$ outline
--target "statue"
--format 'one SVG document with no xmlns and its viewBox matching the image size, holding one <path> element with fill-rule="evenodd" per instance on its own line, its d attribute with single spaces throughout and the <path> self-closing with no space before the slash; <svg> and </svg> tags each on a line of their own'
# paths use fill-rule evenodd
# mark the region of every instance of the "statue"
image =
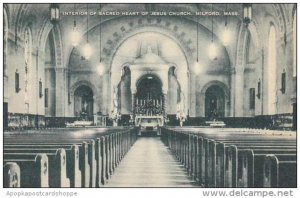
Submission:
<svg viewBox="0 0 300 198">
<path fill-rule="evenodd" d="M 83 111 L 86 112 L 87 112 L 87 108 L 88 104 L 86 100 L 83 102 Z"/>
<path fill-rule="evenodd" d="M 121 117 L 121 116 L 118 110 L 118 97 L 117 92 L 115 87 L 114 86 L 113 93 L 113 110 L 112 110 L 110 118 L 113 120 L 113 126 L 118 126 L 118 121 Z"/>
<path fill-rule="evenodd" d="M 176 117 L 179 121 L 180 122 L 180 126 L 182 127 L 184 122 L 186 121 L 185 106 L 184 99 L 184 95 L 181 91 L 180 98 L 180 100 L 177 104 L 177 112 Z"/>
</svg>

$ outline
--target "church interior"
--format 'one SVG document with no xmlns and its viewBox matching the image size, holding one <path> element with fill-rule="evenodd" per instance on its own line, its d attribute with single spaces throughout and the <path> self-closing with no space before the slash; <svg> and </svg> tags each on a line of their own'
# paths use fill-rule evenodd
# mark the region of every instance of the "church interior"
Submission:
<svg viewBox="0 0 300 198">
<path fill-rule="evenodd" d="M 8 4 L 3 4 L 3 85 L 4 173 L 7 179 L 3 182 L 6 187 L 95 187 L 135 186 L 139 183 L 143 187 L 177 186 L 186 187 L 194 186 L 209 187 L 295 187 L 296 164 L 297 94 L 297 8 L 297 4 L 159 4 L 155 3 L 141 4 Z M 149 178 L 146 182 L 136 175 L 125 181 L 122 170 L 131 165 L 137 157 L 149 166 L 156 160 L 169 159 L 171 164 L 181 163 L 186 168 L 172 167 L 182 172 L 182 183 L 156 183 Z M 259 160 L 254 169 L 259 170 L 263 176 L 251 173 L 250 156 L 253 161 Z M 134 150 L 141 151 L 150 148 L 148 152 L 133 154 Z M 170 168 L 165 163 L 161 170 L 168 172 Z M 155 137 L 146 137 L 149 131 L 154 131 Z M 145 167 L 141 166 L 140 175 L 145 174 Z M 75 158 L 83 158 L 71 166 Z M 28 175 L 37 177 L 33 183 Z M 54 172 L 50 166 L 60 167 Z M 70 166 L 73 172 L 62 168 Z M 35 176 L 29 169 L 40 173 Z M 276 171 L 277 181 L 273 175 Z"/>
</svg>

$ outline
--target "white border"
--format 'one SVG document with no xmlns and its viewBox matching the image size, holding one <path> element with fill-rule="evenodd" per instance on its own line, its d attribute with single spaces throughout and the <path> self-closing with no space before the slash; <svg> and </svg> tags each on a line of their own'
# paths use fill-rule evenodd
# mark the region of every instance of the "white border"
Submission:
<svg viewBox="0 0 300 198">
<path fill-rule="evenodd" d="M 3 168 L 1 168 L 0 173 L 1 178 L 0 181 L 0 197 L 8 198 L 7 193 L 8 191 L 13 192 L 37 192 L 41 191 L 44 192 L 49 191 L 76 192 L 79 194 L 79 198 L 95 197 L 108 198 L 114 197 L 123 198 L 154 198 L 158 197 L 171 198 L 199 198 L 203 197 L 202 191 L 212 191 L 216 190 L 218 191 L 223 190 L 229 193 L 234 189 L 223 189 L 219 188 L 213 189 L 203 188 L 205 189 L 195 188 L 115 188 L 75 189 L 56 189 L 52 188 L 46 189 L 2 189 L 3 183 Z M 135 0 L 128 1 L 122 0 L 113 0 L 102 2 L 94 0 L 88 0 L 84 1 L 76 0 L 67 0 L 61 1 L 57 0 L 47 1 L 38 1 L 34 0 L 20 1 L 8 0 L 6 1 L 0 0 L 1 4 L 1 12 L 0 19 L 1 23 L 0 27 L 0 37 L 3 38 L 3 3 L 297 3 L 296 0 L 286 2 L 283 0 L 280 1 L 276 0 L 252 1 L 247 1 L 243 0 L 235 1 L 237 0 L 230 1 L 218 0 L 220 1 L 212 0 L 209 1 L 195 0 L 184 1 L 176 0 L 169 1 L 165 0 L 151 0 L 147 1 Z M 237 187 L 236 191 L 252 191 L 256 190 L 277 192 L 279 190 L 284 190 L 288 191 L 291 190 L 295 193 L 293 197 L 300 197 L 300 192 L 299 188 L 295 189 L 238 189 Z M 0 92 L 0 111 L 3 112 L 3 67 L 2 65 L 0 72 L 1 79 Z M 3 142 L 2 135 L 1 133 L 0 144 L 0 157 L 1 163 L 3 162 L 2 157 L 2 148 Z M 0 62 L 3 63 L 3 40 L 1 39 L 0 50 L 1 48 Z M 0 129 L 3 134 L 3 128 L 2 124 L 3 118 L 1 115 L 0 120 L 1 125 Z M 297 33 L 297 48 L 298 50 L 299 38 L 299 31 Z M 297 15 L 297 29 L 299 30 L 299 21 Z M 299 98 L 299 90 L 297 90 L 297 98 Z M 297 59 L 299 56 L 299 49 L 297 52 Z M 299 164 L 298 162 L 298 172 L 300 172 Z M 298 69 L 297 69 L 298 77 L 300 73 Z M 298 188 L 300 185 L 298 180 L 298 182 Z M 215 197 L 213 196 L 207 196 L 210 197 Z"/>
</svg>

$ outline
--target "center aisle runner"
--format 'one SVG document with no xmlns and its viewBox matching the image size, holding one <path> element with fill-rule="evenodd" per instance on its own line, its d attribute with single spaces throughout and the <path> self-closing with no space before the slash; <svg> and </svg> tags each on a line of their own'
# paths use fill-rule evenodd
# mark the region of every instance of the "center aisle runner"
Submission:
<svg viewBox="0 0 300 198">
<path fill-rule="evenodd" d="M 126 155 L 105 187 L 197 187 L 195 182 L 191 180 L 187 173 L 185 169 L 175 158 L 171 153 L 171 152 L 162 142 L 159 137 L 140 137 L 132 147 Z"/>
</svg>

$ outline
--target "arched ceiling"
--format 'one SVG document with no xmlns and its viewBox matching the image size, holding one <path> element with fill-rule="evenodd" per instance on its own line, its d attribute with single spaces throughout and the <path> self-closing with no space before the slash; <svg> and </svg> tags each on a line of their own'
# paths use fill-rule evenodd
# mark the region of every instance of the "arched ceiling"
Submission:
<svg viewBox="0 0 300 198">
<path fill-rule="evenodd" d="M 14 33 L 16 38 L 23 38 L 20 34 L 24 28 L 29 23 L 38 30 L 33 32 L 33 37 L 38 38 L 42 33 L 46 23 L 49 23 L 49 10 L 50 4 L 7 4 L 3 7 L 7 10 L 9 21 L 9 32 Z M 89 4 L 89 11 L 97 11 L 101 10 L 102 12 L 111 11 L 128 11 L 126 12 L 137 11 L 141 12 L 146 11 L 155 11 L 176 12 L 180 11 L 185 12 L 200 12 L 211 11 L 211 4 L 100 4 Z M 259 31 L 264 28 L 264 16 L 272 16 L 276 21 L 278 28 L 281 33 L 278 35 L 284 36 L 286 30 L 291 24 L 291 14 L 294 4 L 253 4 L 253 22 L 257 25 L 256 29 Z M 68 38 L 74 22 L 74 16 L 66 16 L 61 13 L 60 28 L 63 44 L 63 54 L 70 54 L 72 47 Z M 229 24 L 236 33 L 237 36 L 239 30 L 237 28 L 242 19 L 242 4 L 213 4 L 213 11 L 217 11 L 221 12 L 225 11 L 226 6 L 228 11 L 235 11 L 240 14 L 237 16 L 232 16 L 228 17 Z M 71 12 L 75 10 L 84 12 L 88 9 L 86 4 L 59 4 L 61 12 Z M 221 37 L 221 30 L 223 29 L 225 21 L 225 17 L 214 17 L 214 32 L 217 37 Z M 75 16 L 77 27 L 81 30 L 83 38 L 87 28 L 87 20 L 86 16 Z M 207 16 L 199 16 L 199 24 L 211 32 L 211 17 Z M 100 17 L 95 17 L 89 16 L 89 30 L 91 30 L 99 25 L 100 21 Z M 196 16 L 176 16 L 182 20 L 182 23 L 186 23 L 186 21 L 197 21 Z M 121 16 L 102 16 L 101 20 L 106 21 L 116 19 Z M 232 44 L 232 48 L 236 48 L 236 44 Z M 39 43 L 35 42 L 36 47 L 39 47 Z M 65 58 L 65 66 L 67 63 L 68 58 Z"/>
</svg>

